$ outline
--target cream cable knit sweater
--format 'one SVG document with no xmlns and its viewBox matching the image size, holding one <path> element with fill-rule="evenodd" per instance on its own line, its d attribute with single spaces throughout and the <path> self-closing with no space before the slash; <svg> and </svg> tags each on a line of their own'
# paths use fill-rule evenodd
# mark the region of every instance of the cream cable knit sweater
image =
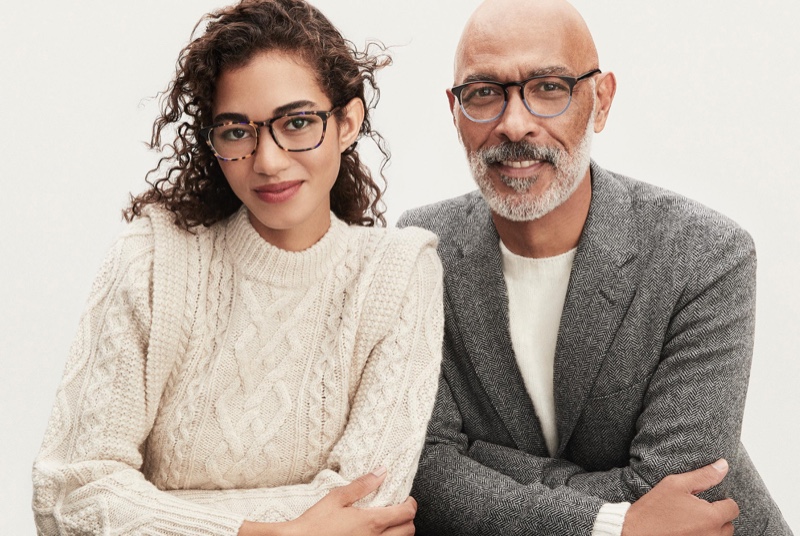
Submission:
<svg viewBox="0 0 800 536">
<path fill-rule="evenodd" d="M 443 322 L 441 272 L 433 234 L 417 229 L 389 230 L 348 226 L 332 216 L 331 229 L 315 246 L 295 254 L 268 245 L 253 229 L 243 209 L 223 223 L 191 233 L 179 230 L 162 210 L 153 210 L 127 228 L 112 250 L 97 279 L 69 358 L 40 454 L 34 465 L 34 510 L 39 534 L 84 535 L 207 535 L 236 534 L 243 520 L 278 521 L 296 518 L 331 489 L 384 464 L 389 474 L 380 489 L 360 502 L 363 507 L 401 503 L 410 491 L 437 387 Z"/>
</svg>

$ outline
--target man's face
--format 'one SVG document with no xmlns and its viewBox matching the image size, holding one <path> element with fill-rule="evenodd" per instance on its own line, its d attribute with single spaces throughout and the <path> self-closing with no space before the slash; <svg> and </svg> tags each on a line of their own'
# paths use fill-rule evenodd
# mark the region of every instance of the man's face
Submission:
<svg viewBox="0 0 800 536">
<path fill-rule="evenodd" d="M 561 116 L 545 118 L 535 116 L 526 109 L 517 87 L 508 88 L 508 104 L 502 116 L 488 123 L 477 123 L 464 116 L 456 98 L 449 94 L 454 121 L 470 162 L 474 178 L 491 208 L 496 214 L 513 221 L 527 221 L 537 219 L 561 205 L 575 190 L 588 173 L 592 134 L 595 129 L 595 80 L 591 78 L 576 84 L 570 106 Z M 596 67 L 571 49 L 571 42 L 560 28 L 546 27 L 524 32 L 503 32 L 484 25 L 465 35 L 456 59 L 456 84 L 478 79 L 502 82 L 518 81 L 540 74 L 553 74 L 576 77 Z"/>
</svg>

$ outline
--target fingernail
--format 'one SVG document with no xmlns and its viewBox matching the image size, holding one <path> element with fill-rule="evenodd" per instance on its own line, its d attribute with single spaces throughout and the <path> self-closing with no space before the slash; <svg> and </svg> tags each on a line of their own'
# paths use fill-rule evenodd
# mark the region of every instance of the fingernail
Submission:
<svg viewBox="0 0 800 536">
<path fill-rule="evenodd" d="M 372 473 L 374 476 L 378 477 L 382 476 L 387 472 L 387 468 L 384 466 L 379 466 L 379 467 L 373 470 Z"/>
<path fill-rule="evenodd" d="M 728 464 L 726 460 L 725 459 L 721 459 L 711 464 L 716 469 L 721 472 L 724 471 L 728 468 Z"/>
</svg>

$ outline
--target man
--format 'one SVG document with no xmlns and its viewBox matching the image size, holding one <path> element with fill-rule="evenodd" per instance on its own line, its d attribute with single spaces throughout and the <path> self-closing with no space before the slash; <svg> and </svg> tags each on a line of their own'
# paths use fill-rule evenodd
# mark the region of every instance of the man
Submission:
<svg viewBox="0 0 800 536">
<path fill-rule="evenodd" d="M 604 128 L 616 89 L 614 74 L 600 71 L 596 49 L 585 23 L 572 6 L 561 0 L 486 0 L 468 21 L 455 56 L 455 86 L 447 92 L 454 121 L 480 191 L 405 214 L 399 224 L 425 227 L 438 233 L 445 272 L 446 333 L 440 390 L 412 495 L 418 500 L 417 533 L 438 535 L 711 534 L 791 534 L 739 441 L 753 342 L 755 291 L 755 254 L 751 238 L 732 221 L 686 198 L 607 171 L 590 161 L 591 136 Z"/>
</svg>

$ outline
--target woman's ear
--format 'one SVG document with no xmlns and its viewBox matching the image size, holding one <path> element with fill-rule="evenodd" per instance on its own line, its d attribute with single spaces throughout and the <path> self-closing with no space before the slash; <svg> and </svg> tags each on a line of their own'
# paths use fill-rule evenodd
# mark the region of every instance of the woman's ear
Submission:
<svg viewBox="0 0 800 536">
<path fill-rule="evenodd" d="M 360 133 L 361 126 L 363 122 L 365 114 L 364 102 L 359 98 L 355 96 L 348 104 L 344 106 L 344 116 L 338 121 L 339 143 L 341 153 L 355 143 Z"/>
</svg>

